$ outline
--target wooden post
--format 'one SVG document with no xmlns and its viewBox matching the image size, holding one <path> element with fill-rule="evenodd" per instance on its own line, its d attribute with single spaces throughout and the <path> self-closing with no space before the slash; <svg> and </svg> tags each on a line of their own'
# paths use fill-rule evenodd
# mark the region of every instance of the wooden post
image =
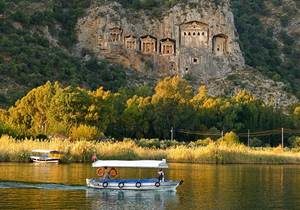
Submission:
<svg viewBox="0 0 300 210">
<path fill-rule="evenodd" d="M 282 142 L 281 146 L 282 144 L 282 148 L 284 148 L 284 129 L 282 127 L 282 133 L 281 138 Z"/>
<path fill-rule="evenodd" d="M 250 130 L 248 128 L 248 147 L 250 147 Z"/>
</svg>

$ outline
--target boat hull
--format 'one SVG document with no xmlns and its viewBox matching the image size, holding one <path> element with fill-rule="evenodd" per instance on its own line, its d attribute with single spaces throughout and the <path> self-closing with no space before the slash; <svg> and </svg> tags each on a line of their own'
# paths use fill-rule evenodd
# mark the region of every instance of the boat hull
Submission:
<svg viewBox="0 0 300 210">
<path fill-rule="evenodd" d="M 91 188 L 98 189 L 107 190 L 105 189 L 118 190 L 153 190 L 172 191 L 176 191 L 176 188 L 183 182 L 181 181 L 175 181 L 167 180 L 169 181 L 160 182 L 159 183 L 157 179 L 109 179 L 94 178 L 90 179 L 86 179 L 87 186 Z"/>
<path fill-rule="evenodd" d="M 58 164 L 59 162 L 59 160 L 33 160 L 34 163 L 54 163 Z"/>
<path fill-rule="evenodd" d="M 30 158 L 32 162 L 37 163 L 59 163 L 60 159 L 54 158 L 46 158 L 35 156 L 31 156 Z"/>
</svg>

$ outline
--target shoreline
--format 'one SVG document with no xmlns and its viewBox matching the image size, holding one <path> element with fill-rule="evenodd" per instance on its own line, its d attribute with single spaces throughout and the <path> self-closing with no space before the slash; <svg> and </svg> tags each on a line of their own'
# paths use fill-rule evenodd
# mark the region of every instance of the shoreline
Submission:
<svg viewBox="0 0 300 210">
<path fill-rule="evenodd" d="M 61 159 L 62 163 L 92 163 L 91 157 L 96 153 L 97 159 L 110 160 L 108 159 L 123 160 L 130 160 L 153 159 L 157 160 L 166 159 L 170 163 L 184 163 L 207 164 L 269 164 L 275 165 L 288 164 L 295 165 L 300 164 L 300 152 L 289 149 L 280 147 L 272 148 L 250 148 L 240 144 L 224 144 L 220 142 L 212 142 L 205 146 L 200 146 L 178 145 L 165 148 L 154 148 L 142 147 L 132 140 L 128 140 L 117 142 L 108 141 L 104 142 L 82 141 L 76 141 L 72 142 L 67 140 L 55 139 L 45 141 L 29 140 L 16 140 L 7 136 L 2 136 L 0 139 L 0 162 L 29 162 L 29 158 L 33 149 L 54 149 L 64 152 L 63 158 Z"/>
<path fill-rule="evenodd" d="M 267 162 L 245 162 L 227 163 L 215 163 L 197 162 L 184 162 L 168 161 L 167 159 L 167 163 L 170 164 L 180 164 L 205 165 L 221 165 L 225 166 L 236 165 L 254 165 L 258 166 L 260 165 L 279 166 L 283 166 L 281 165 L 288 166 L 295 166 L 299 165 L 300 167 L 300 162 L 298 163 L 277 163 L 271 162 L 273 163 Z M 29 161 L 0 161 L 0 164 L 18 163 L 21 164 L 43 164 L 56 165 L 57 163 L 36 163 Z M 60 162 L 58 163 L 59 165 L 76 164 L 88 164 L 88 165 L 92 164 L 91 160 L 90 162 Z M 142 160 L 140 159 L 133 159 L 136 160 Z"/>
</svg>

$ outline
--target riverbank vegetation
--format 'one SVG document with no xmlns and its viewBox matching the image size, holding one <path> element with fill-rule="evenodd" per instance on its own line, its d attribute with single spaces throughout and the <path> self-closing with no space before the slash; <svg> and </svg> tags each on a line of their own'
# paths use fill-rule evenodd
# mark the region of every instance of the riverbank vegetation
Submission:
<svg viewBox="0 0 300 210">
<path fill-rule="evenodd" d="M 74 162 L 91 162 L 91 158 L 93 154 L 97 155 L 98 159 L 139 160 L 137 159 L 166 159 L 170 162 L 206 163 L 217 164 L 244 163 L 267 164 L 300 164 L 300 153 L 294 150 L 287 149 L 283 149 L 279 147 L 273 148 L 249 148 L 242 144 L 238 144 L 231 141 L 233 134 L 227 133 L 228 139 L 224 138 L 223 140 L 214 141 L 206 139 L 191 143 L 174 142 L 164 141 L 165 145 L 160 148 L 150 146 L 154 140 L 143 140 L 145 144 L 141 146 L 141 142 L 128 139 L 120 142 L 112 141 L 101 142 L 85 141 L 78 141 L 70 142 L 69 140 L 53 139 L 49 141 L 43 141 L 29 140 L 19 141 L 7 136 L 0 137 L 0 161 L 28 162 L 31 150 L 38 148 L 62 150 L 65 154 L 61 162 L 67 163 Z M 150 144 L 145 145 L 146 142 Z"/>
<path fill-rule="evenodd" d="M 249 130 L 258 132 L 266 130 L 274 130 L 282 127 L 291 130 L 299 129 L 299 108 L 295 105 L 292 109 L 290 114 L 285 114 L 280 110 L 266 105 L 246 91 L 241 90 L 231 97 L 213 97 L 208 94 L 205 86 L 200 86 L 195 94 L 190 84 L 182 78 L 176 76 L 166 78 L 158 82 L 154 90 L 146 86 L 138 87 L 134 89 L 122 89 L 115 93 L 105 90 L 101 87 L 94 91 L 72 86 L 65 87 L 58 83 L 52 83 L 48 82 L 44 85 L 34 89 L 21 99 L 13 106 L 6 110 L 0 110 L 0 134 L 7 134 L 19 139 L 27 137 L 39 139 L 45 139 L 57 136 L 71 139 L 72 141 L 83 140 L 119 139 L 128 138 L 136 139 L 147 138 L 170 139 L 170 132 L 172 128 L 174 138 L 179 141 L 192 141 L 209 136 L 214 140 L 220 137 L 223 132 L 233 131 L 241 136 L 240 141 L 246 144 L 247 140 L 244 134 Z M 259 137 L 260 144 L 255 146 L 261 146 L 265 145 L 276 146 L 280 144 L 281 140 L 277 133 L 271 133 L 265 137 Z M 286 135 L 285 138 L 292 137 Z"/>
</svg>

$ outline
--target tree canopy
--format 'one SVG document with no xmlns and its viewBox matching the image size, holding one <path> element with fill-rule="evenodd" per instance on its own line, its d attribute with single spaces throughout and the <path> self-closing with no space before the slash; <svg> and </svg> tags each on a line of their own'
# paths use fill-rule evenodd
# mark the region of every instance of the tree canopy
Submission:
<svg viewBox="0 0 300 210">
<path fill-rule="evenodd" d="M 2 127 L 11 129 L 1 129 L 2 134 L 14 130 L 30 136 L 47 135 L 61 135 L 68 136 L 74 139 L 80 139 L 87 135 L 87 139 L 104 136 L 122 138 L 126 137 L 137 138 L 152 138 L 169 139 L 172 127 L 177 140 L 183 141 L 196 139 L 200 136 L 181 132 L 182 130 L 189 131 L 196 131 L 212 133 L 229 132 L 244 132 L 249 129 L 257 131 L 281 128 L 294 128 L 299 125 L 299 106 L 289 115 L 285 115 L 279 110 L 264 104 L 246 91 L 241 90 L 231 97 L 213 97 L 208 95 L 205 86 L 200 86 L 198 90 L 194 93 L 189 83 L 180 77 L 176 76 L 166 78 L 158 82 L 152 95 L 148 88 L 140 87 L 130 90 L 123 89 L 115 93 L 105 90 L 101 87 L 94 91 L 72 86 L 63 87 L 61 84 L 48 82 L 40 87 L 34 89 L 8 109 L 0 111 L 0 120 Z"/>
</svg>

